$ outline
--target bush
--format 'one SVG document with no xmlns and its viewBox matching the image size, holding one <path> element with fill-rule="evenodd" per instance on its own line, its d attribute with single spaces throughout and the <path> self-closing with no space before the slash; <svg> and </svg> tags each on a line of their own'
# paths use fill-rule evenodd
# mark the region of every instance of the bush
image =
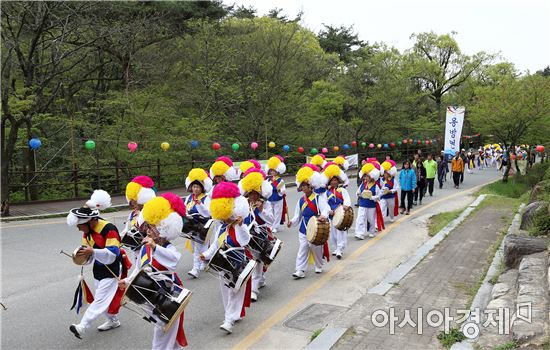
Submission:
<svg viewBox="0 0 550 350">
<path fill-rule="evenodd" d="M 533 165 L 533 167 L 527 170 L 527 174 L 523 176 L 519 175 L 516 175 L 516 181 L 521 182 L 526 184 L 531 188 L 550 174 L 547 174 L 550 169 L 550 162 L 546 162 L 544 163 L 537 163 Z"/>
<path fill-rule="evenodd" d="M 466 339 L 465 335 L 464 335 L 460 329 L 456 328 L 451 328 L 447 334 L 443 331 L 441 331 L 437 336 L 437 338 L 440 342 L 444 348 L 448 349 L 455 343 L 460 342 Z"/>
<path fill-rule="evenodd" d="M 548 235 L 550 232 L 550 216 L 546 206 L 539 209 L 535 214 L 533 218 L 533 224 L 529 232 L 530 236 L 537 236 Z"/>
<path fill-rule="evenodd" d="M 518 198 L 529 190 L 530 186 L 528 186 L 524 181 L 519 181 L 514 177 L 505 183 L 501 181 L 491 183 L 483 187 L 477 194 L 490 194 L 503 196 L 513 198 Z"/>
</svg>

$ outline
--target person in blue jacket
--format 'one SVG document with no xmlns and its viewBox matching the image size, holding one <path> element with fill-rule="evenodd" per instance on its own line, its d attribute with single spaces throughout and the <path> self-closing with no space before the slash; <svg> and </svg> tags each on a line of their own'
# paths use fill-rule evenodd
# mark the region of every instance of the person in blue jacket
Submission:
<svg viewBox="0 0 550 350">
<path fill-rule="evenodd" d="M 406 215 L 410 215 L 410 209 L 413 203 L 413 192 L 417 186 L 416 181 L 416 175 L 414 170 L 410 168 L 410 163 L 407 159 L 403 164 L 402 169 L 399 174 L 399 181 L 401 189 L 401 214 L 405 213 L 406 210 Z"/>
</svg>

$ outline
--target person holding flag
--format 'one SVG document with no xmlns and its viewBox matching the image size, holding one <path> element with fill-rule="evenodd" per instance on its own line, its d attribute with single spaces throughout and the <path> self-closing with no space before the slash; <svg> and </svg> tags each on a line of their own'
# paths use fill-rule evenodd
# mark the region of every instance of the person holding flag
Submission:
<svg viewBox="0 0 550 350">
<path fill-rule="evenodd" d="M 269 158 L 267 165 L 267 173 L 269 177 L 269 181 L 272 187 L 272 193 L 268 200 L 272 212 L 273 220 L 271 224 L 271 231 L 277 234 L 279 226 L 285 224 L 285 218 L 288 214 L 288 209 L 286 199 L 286 187 L 284 181 L 280 176 L 286 172 L 286 166 L 284 162 L 284 158 L 279 155 Z"/>
</svg>

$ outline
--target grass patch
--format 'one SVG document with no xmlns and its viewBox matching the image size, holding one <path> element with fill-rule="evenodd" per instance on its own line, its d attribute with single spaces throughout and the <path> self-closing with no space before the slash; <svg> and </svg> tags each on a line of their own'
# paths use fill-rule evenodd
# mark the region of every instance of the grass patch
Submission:
<svg viewBox="0 0 550 350">
<path fill-rule="evenodd" d="M 457 328 L 451 328 L 447 334 L 443 331 L 441 331 L 437 336 L 437 338 L 441 344 L 445 349 L 449 349 L 452 345 L 458 342 L 460 342 L 466 339 L 465 335 Z"/>
<path fill-rule="evenodd" d="M 310 338 L 310 342 L 314 340 L 324 329 L 322 328 L 315 330 L 313 333 Z"/>
<path fill-rule="evenodd" d="M 529 231 L 529 236 L 537 236 L 548 235 L 550 232 L 550 215 L 548 215 L 548 211 L 546 207 L 538 209 L 535 214 L 533 218 L 533 224 Z"/>
<path fill-rule="evenodd" d="M 492 350 L 508 350 L 515 349 L 519 347 L 519 344 L 515 341 L 510 341 L 499 345 L 492 348 Z"/>
<path fill-rule="evenodd" d="M 464 210 L 465 208 L 460 209 L 448 212 L 443 212 L 435 215 L 431 217 L 428 221 L 428 234 L 431 238 L 440 231 L 452 221 L 458 217 Z"/>
<path fill-rule="evenodd" d="M 506 183 L 499 181 L 488 184 L 484 186 L 475 193 L 476 195 L 485 194 L 489 194 L 507 197 L 510 198 L 518 198 L 530 190 L 529 185 L 522 181 L 519 181 L 514 178 L 512 178 Z"/>
<path fill-rule="evenodd" d="M 497 271 L 491 278 L 489 281 L 492 285 L 495 285 L 497 283 L 500 276 L 505 270 L 504 258 L 502 257 L 501 256 L 501 260 L 499 263 Z"/>
</svg>

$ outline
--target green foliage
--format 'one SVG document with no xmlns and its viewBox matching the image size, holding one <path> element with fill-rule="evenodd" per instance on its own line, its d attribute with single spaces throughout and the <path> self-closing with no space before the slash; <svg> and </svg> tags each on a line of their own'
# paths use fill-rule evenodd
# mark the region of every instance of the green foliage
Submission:
<svg viewBox="0 0 550 350">
<path fill-rule="evenodd" d="M 538 209 L 533 218 L 533 224 L 528 233 L 532 236 L 539 236 L 546 235 L 550 234 L 550 215 L 548 209 L 548 205 Z"/>
<path fill-rule="evenodd" d="M 447 334 L 443 331 L 441 331 L 437 336 L 437 338 L 445 349 L 449 349 L 454 343 L 460 342 L 466 339 L 465 335 L 457 328 L 451 328 Z"/>
<path fill-rule="evenodd" d="M 319 329 L 318 329 L 313 332 L 310 338 L 310 342 L 314 340 L 321 332 L 322 334 L 323 328 Z"/>
<path fill-rule="evenodd" d="M 443 212 L 435 215 L 430 218 L 428 222 L 428 234 L 431 238 L 437 233 L 460 215 L 465 208 L 460 209 L 448 212 Z"/>
<path fill-rule="evenodd" d="M 524 182 L 518 181 L 514 178 L 510 181 L 506 182 L 494 182 L 484 186 L 475 194 L 490 194 L 512 198 L 518 198 L 529 190 L 529 186 Z"/>
<path fill-rule="evenodd" d="M 508 350 L 515 349 L 519 347 L 519 344 L 515 341 L 510 341 L 499 345 L 492 348 L 492 350 Z"/>
</svg>

